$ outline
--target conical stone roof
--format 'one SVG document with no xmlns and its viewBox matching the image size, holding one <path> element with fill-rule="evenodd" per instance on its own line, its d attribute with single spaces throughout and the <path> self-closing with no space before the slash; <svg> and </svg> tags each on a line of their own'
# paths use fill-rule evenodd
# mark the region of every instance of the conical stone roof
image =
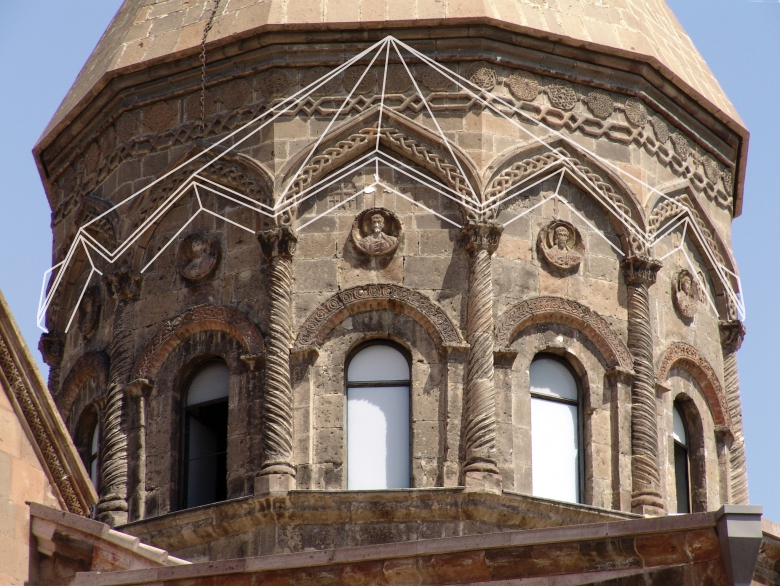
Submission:
<svg viewBox="0 0 780 586">
<path fill-rule="evenodd" d="M 339 30 L 360 28 L 437 26 L 443 24 L 488 24 L 537 37 L 635 58 L 651 64 L 710 110 L 719 110 L 744 130 L 741 119 L 705 62 L 664 0 L 221 0 L 208 41 L 213 45 L 229 37 L 246 37 L 263 31 L 306 29 Z M 46 146 L 47 138 L 58 125 L 65 122 L 112 78 L 124 72 L 135 71 L 149 64 L 199 50 L 204 27 L 212 10 L 213 0 L 125 0 L 45 131 L 38 146 Z"/>
</svg>

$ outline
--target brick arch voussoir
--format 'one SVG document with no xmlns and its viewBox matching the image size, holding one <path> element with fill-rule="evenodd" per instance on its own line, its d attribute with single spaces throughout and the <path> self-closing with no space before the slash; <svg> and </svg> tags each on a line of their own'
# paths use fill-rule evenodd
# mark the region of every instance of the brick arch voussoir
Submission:
<svg viewBox="0 0 780 586">
<path fill-rule="evenodd" d="M 592 310 L 575 301 L 563 298 L 549 296 L 524 300 L 507 310 L 496 322 L 496 343 L 499 348 L 508 347 L 519 333 L 530 326 L 543 323 L 554 323 L 568 326 L 582 333 L 595 345 L 610 368 L 633 372 L 633 360 L 627 347 L 605 319 Z"/>
<path fill-rule="evenodd" d="M 371 311 L 388 310 L 411 317 L 419 322 L 439 347 L 464 346 L 464 341 L 459 330 L 441 307 L 420 293 L 397 285 L 378 284 L 353 287 L 334 295 L 323 303 L 308 317 L 299 330 L 294 347 L 297 350 L 320 347 L 333 329 L 350 316 Z"/>
<path fill-rule="evenodd" d="M 166 323 L 147 346 L 135 366 L 133 380 L 143 379 L 154 381 L 159 370 L 174 350 L 192 336 L 202 332 L 217 331 L 227 333 L 239 341 L 248 356 L 260 356 L 265 354 L 265 345 L 258 327 L 246 316 L 233 307 L 202 305 L 192 308 Z"/>
<path fill-rule="evenodd" d="M 672 368 L 677 367 L 689 373 L 699 385 L 712 414 L 715 424 L 719 426 L 731 427 L 731 420 L 729 411 L 727 407 L 724 390 L 714 370 L 707 360 L 691 345 L 680 342 L 674 342 L 664 352 L 659 362 L 657 374 L 657 380 L 663 382 L 667 380 Z"/>
<path fill-rule="evenodd" d="M 67 418 L 79 392 L 87 381 L 93 378 L 98 378 L 98 387 L 104 391 L 107 389 L 108 381 L 109 360 L 106 354 L 102 352 L 91 352 L 79 357 L 68 373 L 55 400 L 55 403 L 63 417 Z"/>
</svg>

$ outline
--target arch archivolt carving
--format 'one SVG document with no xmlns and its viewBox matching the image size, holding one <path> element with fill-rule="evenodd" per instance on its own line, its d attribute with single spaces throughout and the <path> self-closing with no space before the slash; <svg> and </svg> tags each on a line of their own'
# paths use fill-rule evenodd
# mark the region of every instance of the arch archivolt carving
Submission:
<svg viewBox="0 0 780 586">
<path fill-rule="evenodd" d="M 730 427 L 731 423 L 730 413 L 727 407 L 724 391 L 715 371 L 709 363 L 694 347 L 682 342 L 675 342 L 666 349 L 659 362 L 657 374 L 657 380 L 663 382 L 667 380 L 672 368 L 678 367 L 686 371 L 694 378 L 701 388 L 709 407 L 716 425 Z"/>
<path fill-rule="evenodd" d="M 143 379 L 153 381 L 161 367 L 172 352 L 189 337 L 204 331 L 220 331 L 230 334 L 239 341 L 248 355 L 256 358 L 265 354 L 265 348 L 262 336 L 258 328 L 251 320 L 238 310 L 230 307 L 202 305 L 192 308 L 166 323 L 147 346 L 136 364 L 133 373 L 133 380 Z"/>
<path fill-rule="evenodd" d="M 349 316 L 370 311 L 389 310 L 409 316 L 419 321 L 431 337 L 441 346 L 464 346 L 465 343 L 458 329 L 443 309 L 422 294 L 398 285 L 382 284 L 372 284 L 353 287 L 334 295 L 323 303 L 308 317 L 299 330 L 294 346 L 295 351 L 320 346 L 335 327 Z"/>
<path fill-rule="evenodd" d="M 521 301 L 509 309 L 496 321 L 496 341 L 498 349 L 508 347 L 519 333 L 531 325 L 543 323 L 555 323 L 569 326 L 583 333 L 599 350 L 610 368 L 616 368 L 633 373 L 633 360 L 627 347 L 604 318 L 578 302 L 559 297 L 545 296 Z"/>
<path fill-rule="evenodd" d="M 568 179 L 592 195 L 602 198 L 601 204 L 615 220 L 618 231 L 623 237 L 626 253 L 645 254 L 643 241 L 635 235 L 637 231 L 644 231 L 645 222 L 643 208 L 624 181 L 599 165 L 597 170 L 593 165 L 582 160 L 585 156 L 568 144 L 535 155 L 530 153 L 539 150 L 539 144 L 536 142 L 518 147 L 499 157 L 491 167 L 498 169 L 487 181 L 485 192 L 485 201 L 500 197 L 514 187 L 539 174 L 552 173 L 563 167 L 568 170 Z M 547 146 L 553 147 L 558 140 Z"/>
<path fill-rule="evenodd" d="M 109 358 L 102 352 L 90 352 L 80 357 L 69 371 L 61 387 L 61 391 L 54 400 L 62 416 L 66 419 L 70 416 L 70 412 L 82 389 L 92 378 L 96 380 L 96 390 L 99 395 L 107 390 L 108 380 Z M 99 396 L 90 397 L 90 402 Z"/>
</svg>

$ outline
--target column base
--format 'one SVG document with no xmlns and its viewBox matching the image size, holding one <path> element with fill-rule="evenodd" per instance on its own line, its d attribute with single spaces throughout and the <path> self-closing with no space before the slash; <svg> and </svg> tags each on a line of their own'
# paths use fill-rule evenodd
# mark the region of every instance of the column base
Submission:
<svg viewBox="0 0 780 586">
<path fill-rule="evenodd" d="M 502 494 L 502 482 L 500 474 L 496 472 L 479 470 L 472 470 L 463 472 L 463 481 L 466 492 L 481 492 L 497 494 Z"/>
<path fill-rule="evenodd" d="M 650 517 L 657 517 L 666 515 L 663 502 L 660 495 L 654 493 L 650 494 L 645 493 L 635 494 L 632 496 L 631 505 L 631 512 L 637 514 Z"/>
<path fill-rule="evenodd" d="M 296 489 L 296 480 L 293 475 L 284 473 L 270 473 L 257 476 L 254 483 L 254 496 L 283 496 L 288 494 L 292 490 Z"/>
<path fill-rule="evenodd" d="M 114 527 L 128 523 L 128 509 L 127 502 L 119 496 L 109 496 L 102 499 L 96 504 L 96 512 L 95 519 L 112 527 Z"/>
</svg>

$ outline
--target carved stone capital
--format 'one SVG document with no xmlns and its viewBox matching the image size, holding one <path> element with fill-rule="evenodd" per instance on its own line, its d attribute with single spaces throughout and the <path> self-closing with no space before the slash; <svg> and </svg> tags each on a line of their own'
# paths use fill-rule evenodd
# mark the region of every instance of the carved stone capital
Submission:
<svg viewBox="0 0 780 586">
<path fill-rule="evenodd" d="M 625 280 L 628 285 L 633 285 L 637 286 L 642 285 L 650 286 L 655 283 L 657 274 L 662 267 L 660 262 L 648 257 L 640 256 L 631 256 L 624 259 L 621 263 L 624 272 Z"/>
<path fill-rule="evenodd" d="M 485 222 L 481 223 L 471 221 L 462 228 L 461 235 L 465 249 L 470 253 L 475 251 L 484 250 L 491 254 L 497 249 L 503 229 L 503 226 L 490 222 Z"/>
<path fill-rule="evenodd" d="M 295 253 L 297 245 L 297 237 L 293 229 L 287 225 L 269 230 L 263 231 L 258 234 L 258 240 L 260 243 L 264 254 L 269 261 L 279 257 L 291 259 Z"/>
<path fill-rule="evenodd" d="M 125 394 L 130 397 L 136 398 L 144 396 L 148 396 L 154 387 L 154 382 L 146 379 L 136 379 L 128 384 L 123 390 Z"/>
<path fill-rule="evenodd" d="M 44 362 L 50 366 L 59 366 L 63 360 L 65 341 L 65 337 L 57 333 L 49 332 L 41 335 L 38 347 L 43 357 Z"/>
<path fill-rule="evenodd" d="M 137 274 L 128 267 L 122 267 L 103 279 L 109 296 L 118 300 L 132 300 L 137 299 L 140 294 L 141 276 Z"/>
<path fill-rule="evenodd" d="M 735 320 L 723 321 L 719 321 L 719 327 L 722 347 L 724 352 L 728 353 L 737 352 L 740 348 L 747 330 L 740 320 L 736 319 Z"/>
</svg>

